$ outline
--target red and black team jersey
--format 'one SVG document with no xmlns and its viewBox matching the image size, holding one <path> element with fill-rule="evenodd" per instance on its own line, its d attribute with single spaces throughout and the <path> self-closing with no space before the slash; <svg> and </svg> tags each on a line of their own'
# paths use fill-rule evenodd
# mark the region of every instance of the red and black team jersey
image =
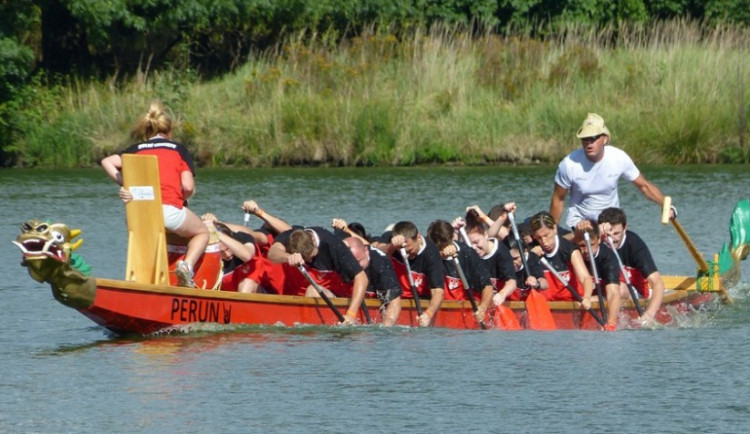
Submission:
<svg viewBox="0 0 750 434">
<path fill-rule="evenodd" d="M 573 252 L 577 250 L 576 246 L 568 240 L 557 235 L 556 238 L 557 248 L 550 254 L 545 253 L 544 257 L 557 272 L 582 296 L 583 290 L 574 273 L 571 273 L 571 259 Z M 575 299 L 566 288 L 550 271 L 545 269 L 544 274 L 549 286 L 549 288 L 540 292 L 549 300 L 552 301 L 557 300 L 570 301 Z"/>
<path fill-rule="evenodd" d="M 543 278 L 546 279 L 545 274 L 544 267 L 541 265 L 539 257 L 534 253 L 530 251 L 526 251 L 527 255 L 526 262 L 529 268 L 529 274 L 522 264 L 520 269 L 516 270 L 515 274 L 517 289 L 507 298 L 508 300 L 523 301 L 528 297 L 528 288 L 526 286 L 526 280 L 529 275 L 534 277 L 538 280 Z"/>
<path fill-rule="evenodd" d="M 619 264 L 611 248 L 603 243 L 600 243 L 597 253 L 594 257 L 594 261 L 597 268 L 597 271 L 600 282 L 599 282 L 603 292 L 606 293 L 606 285 L 614 283 L 620 284 L 620 275 Z M 585 260 L 587 268 L 593 277 L 594 273 L 592 269 L 590 260 Z"/>
<path fill-rule="evenodd" d="M 122 153 L 150 155 L 156 155 L 158 160 L 159 174 L 162 200 L 162 204 L 173 206 L 180 209 L 183 208 L 185 200 L 182 189 L 181 176 L 182 172 L 189 171 L 194 175 L 194 170 L 192 157 L 184 146 L 176 142 L 164 138 L 158 137 L 144 142 L 132 145 L 125 149 Z"/>
<path fill-rule="evenodd" d="M 352 290 L 352 282 L 355 276 L 363 271 L 358 262 L 354 257 L 349 248 L 341 239 L 325 229 L 320 227 L 312 227 L 304 229 L 314 233 L 318 241 L 318 253 L 310 264 L 305 264 L 311 276 L 322 286 L 332 291 L 335 295 L 345 297 L 351 296 Z M 284 294 L 302 295 L 309 284 L 299 271 L 292 267 L 284 267 L 287 273 Z M 280 243 L 286 246 L 293 229 L 278 235 L 275 239 L 275 243 Z"/>
<path fill-rule="evenodd" d="M 457 249 L 459 262 L 462 270 L 463 271 L 476 299 L 481 299 L 481 293 L 484 288 L 492 285 L 489 273 L 485 265 L 474 249 L 463 243 L 453 242 Z M 446 300 L 464 300 L 468 299 L 464 286 L 454 262 L 451 258 L 442 260 L 445 274 L 444 285 Z"/>
<path fill-rule="evenodd" d="M 223 266 L 222 273 L 223 271 L 221 289 L 227 291 L 237 291 L 240 283 L 247 278 L 261 284 L 264 270 L 262 258 L 256 253 L 249 261 L 243 262 L 240 258 L 234 257 L 227 261 L 222 260 Z M 238 241 L 244 244 L 254 243 L 253 237 L 243 232 L 234 232 L 230 235 Z M 255 247 L 257 253 L 257 244 Z"/>
<path fill-rule="evenodd" d="M 391 262 L 385 253 L 371 245 L 366 246 L 369 251 L 369 263 L 365 269 L 368 279 L 368 285 L 367 292 L 369 297 L 373 297 L 376 293 L 381 300 L 390 300 L 400 296 L 403 292 L 397 276 Z M 353 235 L 340 229 L 334 229 L 332 233 L 344 241 Z"/>
<path fill-rule="evenodd" d="M 496 291 L 501 289 L 509 279 L 516 279 L 512 256 L 506 245 L 495 238 L 490 239 L 494 242 L 494 246 L 491 252 L 481 258 L 484 265 L 488 272 L 491 279 L 492 286 Z"/>
<path fill-rule="evenodd" d="M 380 250 L 368 245 L 370 259 L 368 265 L 365 270 L 369 281 L 367 291 L 372 293 L 376 293 L 380 296 L 387 294 L 391 299 L 400 296 L 403 292 L 398 278 L 391 262 L 385 254 Z"/>
<path fill-rule="evenodd" d="M 413 278 L 421 298 L 430 299 L 431 295 L 430 289 L 435 288 L 443 288 L 445 273 L 440 254 L 436 245 L 430 240 L 419 235 L 424 244 L 415 258 L 409 260 Z M 402 298 L 413 298 L 407 274 L 407 270 L 399 251 L 397 249 L 390 258 L 399 281 L 403 290 Z"/>
<path fill-rule="evenodd" d="M 631 282 L 644 299 L 650 297 L 650 288 L 647 279 L 647 277 L 658 270 L 647 246 L 640 236 L 630 230 L 626 230 L 623 241 L 618 249 L 618 253 L 629 275 Z"/>
</svg>

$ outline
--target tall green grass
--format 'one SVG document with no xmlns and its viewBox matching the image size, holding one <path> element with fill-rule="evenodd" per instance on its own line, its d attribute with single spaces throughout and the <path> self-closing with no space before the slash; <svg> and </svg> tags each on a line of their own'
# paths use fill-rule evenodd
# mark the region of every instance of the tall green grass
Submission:
<svg viewBox="0 0 750 434">
<path fill-rule="evenodd" d="M 624 26 L 600 30 L 571 26 L 540 42 L 522 35 L 473 37 L 459 28 L 418 29 L 396 35 L 380 30 L 340 43 L 325 35 L 296 35 L 273 51 L 258 54 L 235 72 L 215 81 L 200 81 L 195 73 L 153 70 L 119 82 L 73 82 L 37 90 L 22 139 L 14 147 L 21 165 L 66 167 L 95 164 L 98 159 L 128 144 L 130 128 L 152 98 L 162 98 L 181 122 L 175 137 L 188 145 L 203 166 L 243 165 L 258 166 L 313 164 L 344 165 L 404 165 L 438 163 L 482 164 L 487 163 L 554 163 L 579 144 L 574 134 L 587 112 L 601 113 L 612 133 L 612 143 L 627 150 L 638 163 L 749 162 L 748 122 L 750 59 L 747 52 L 750 35 L 747 29 L 702 26 L 696 22 L 677 21 L 643 26 Z"/>
</svg>

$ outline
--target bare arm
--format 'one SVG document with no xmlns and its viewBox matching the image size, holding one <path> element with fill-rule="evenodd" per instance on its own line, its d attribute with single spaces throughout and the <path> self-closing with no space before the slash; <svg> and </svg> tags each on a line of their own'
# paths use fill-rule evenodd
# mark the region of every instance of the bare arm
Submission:
<svg viewBox="0 0 750 434">
<path fill-rule="evenodd" d="M 120 155 L 115 154 L 109 156 L 105 158 L 101 161 L 101 165 L 109 177 L 119 185 L 122 186 L 123 183 L 121 170 L 122 168 L 122 159 Z"/>
<path fill-rule="evenodd" d="M 558 224 L 560 223 L 560 219 L 562 215 L 565 199 L 568 190 L 564 188 L 557 184 L 555 184 L 554 191 L 551 200 L 549 212 Z"/>
<path fill-rule="evenodd" d="M 181 181 L 181 185 L 184 198 L 187 199 L 191 198 L 195 192 L 195 184 L 193 174 L 189 171 L 184 171 L 180 173 Z"/>
<path fill-rule="evenodd" d="M 660 190 L 653 184 L 644 177 L 641 173 L 633 182 L 633 183 L 643 194 L 646 198 L 659 205 L 663 207 L 664 200 L 664 196 Z"/>
<path fill-rule="evenodd" d="M 232 252 L 234 256 L 238 258 L 244 262 L 246 262 L 253 258 L 255 254 L 255 247 L 251 244 L 244 244 L 230 236 L 221 232 L 217 232 L 219 240 L 225 244 Z"/>
<path fill-rule="evenodd" d="M 432 323 L 432 319 L 438 312 L 444 298 L 444 288 L 431 288 L 431 298 L 428 307 L 423 312 L 419 319 L 422 326 L 426 326 Z"/>
<path fill-rule="evenodd" d="M 260 208 L 254 200 L 249 200 L 244 202 L 242 207 L 245 212 L 248 212 L 253 214 L 265 221 L 277 235 L 292 229 L 291 225 L 277 217 L 269 214 Z"/>
<path fill-rule="evenodd" d="M 361 271 L 354 277 L 353 282 L 352 295 L 350 301 L 348 309 L 347 314 L 352 313 L 358 312 L 363 301 L 365 296 L 366 289 L 369 283 L 369 281 L 365 272 L 366 271 Z M 352 317 L 356 317 L 355 313 Z"/>
<path fill-rule="evenodd" d="M 489 307 L 491 303 L 494 290 L 492 285 L 488 285 L 482 290 L 480 303 L 478 307 L 479 311 L 485 312 Z M 515 290 L 515 283 L 514 288 Z"/>
<path fill-rule="evenodd" d="M 584 292 L 582 296 L 583 300 L 582 304 L 587 310 L 590 306 L 590 299 L 593 292 L 593 280 L 586 266 L 582 255 L 580 251 L 575 250 L 571 257 L 571 264 L 573 268 L 573 271 L 577 279 L 583 288 Z"/>
<path fill-rule="evenodd" d="M 644 319 L 653 320 L 656 314 L 661 306 L 665 289 L 663 280 L 659 272 L 655 271 L 648 276 L 647 279 L 652 289 L 651 297 L 649 301 L 647 310 L 644 314 Z"/>
<path fill-rule="evenodd" d="M 251 229 L 241 225 L 230 223 L 224 222 L 219 222 L 225 225 L 234 232 L 242 232 L 247 234 L 253 237 L 255 243 L 260 246 L 269 244 L 268 238 L 265 233 Z"/>
<path fill-rule="evenodd" d="M 275 242 L 271 247 L 268 252 L 268 258 L 271 262 L 283 264 L 283 263 L 287 263 L 290 255 L 286 250 L 285 246 L 279 242 Z"/>
</svg>

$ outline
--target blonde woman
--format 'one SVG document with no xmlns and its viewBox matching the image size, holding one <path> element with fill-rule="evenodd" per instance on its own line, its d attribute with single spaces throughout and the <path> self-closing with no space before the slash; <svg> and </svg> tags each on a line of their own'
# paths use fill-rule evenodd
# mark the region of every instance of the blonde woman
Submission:
<svg viewBox="0 0 750 434">
<path fill-rule="evenodd" d="M 165 229 L 189 240 L 184 260 L 178 262 L 175 272 L 180 286 L 194 287 L 193 276 L 193 268 L 208 244 L 209 232 L 199 217 L 186 207 L 187 201 L 195 192 L 194 171 L 192 157 L 184 146 L 172 140 L 173 122 L 160 101 L 154 101 L 147 112 L 138 121 L 130 136 L 139 142 L 118 153 L 104 158 L 101 163 L 108 176 L 121 186 L 119 197 L 126 203 L 132 200 L 132 194 L 122 187 L 122 161 L 121 154 L 126 153 L 149 155 L 157 155 L 158 162 Z"/>
</svg>

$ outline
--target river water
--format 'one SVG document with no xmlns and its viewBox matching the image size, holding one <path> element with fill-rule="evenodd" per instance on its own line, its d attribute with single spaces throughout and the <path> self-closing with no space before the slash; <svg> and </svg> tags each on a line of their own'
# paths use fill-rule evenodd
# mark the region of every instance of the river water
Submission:
<svg viewBox="0 0 750 434">
<path fill-rule="evenodd" d="M 0 339 L 0 432 L 147 432 L 151 433 L 256 432 L 459 432 L 744 433 L 750 431 L 750 337 L 748 293 L 750 270 L 745 263 L 743 281 L 729 290 L 737 302 L 683 318 L 676 327 L 611 333 L 570 331 L 518 332 L 393 328 L 275 327 L 241 327 L 197 326 L 175 335 L 123 339 L 109 334 L 78 313 L 55 302 L 48 287 L 33 281 L 19 265 L 20 253 L 12 244 L 24 219 L 39 218 L 61 221 L 83 230 L 84 245 L 78 250 L 99 277 L 124 277 L 126 239 L 123 207 L 117 198 L 117 189 L 100 170 L 40 171 L 0 170 L 0 263 L 4 264 L 0 286 L 3 332 Z M 395 220 L 412 219 L 423 231 L 434 218 L 452 219 L 473 203 L 486 209 L 499 202 L 516 200 L 521 218 L 548 207 L 554 168 L 431 168 L 403 169 L 288 169 L 199 171 L 198 193 L 190 206 L 199 213 L 212 211 L 225 220 L 242 222 L 241 200 L 255 198 L 261 207 L 296 224 L 328 226 L 333 216 L 361 222 L 374 234 Z M 707 258 L 729 239 L 728 222 L 734 203 L 748 196 L 749 177 L 746 165 L 668 168 L 642 168 L 647 177 L 673 198 L 682 224 Z M 673 228 L 659 224 L 660 210 L 641 196 L 632 185 L 623 185 L 619 191 L 631 225 L 648 243 L 663 274 L 693 274 L 696 266 Z"/>
</svg>

